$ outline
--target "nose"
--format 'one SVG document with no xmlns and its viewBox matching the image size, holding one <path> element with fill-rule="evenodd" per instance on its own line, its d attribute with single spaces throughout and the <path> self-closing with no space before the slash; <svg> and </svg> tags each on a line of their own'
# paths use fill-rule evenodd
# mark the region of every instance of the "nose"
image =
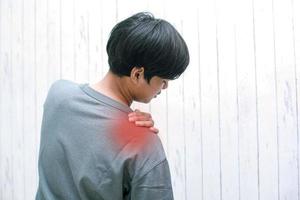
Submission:
<svg viewBox="0 0 300 200">
<path fill-rule="evenodd" d="M 162 89 L 167 89 L 168 85 L 168 81 L 165 81 Z"/>
</svg>

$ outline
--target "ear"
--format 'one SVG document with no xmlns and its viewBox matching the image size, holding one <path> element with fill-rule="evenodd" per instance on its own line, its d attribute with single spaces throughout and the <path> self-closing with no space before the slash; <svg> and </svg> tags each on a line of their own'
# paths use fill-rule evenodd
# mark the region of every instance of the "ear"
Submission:
<svg viewBox="0 0 300 200">
<path fill-rule="evenodd" d="M 130 78 L 136 85 L 140 80 L 144 78 L 144 67 L 135 67 L 131 70 Z"/>
</svg>

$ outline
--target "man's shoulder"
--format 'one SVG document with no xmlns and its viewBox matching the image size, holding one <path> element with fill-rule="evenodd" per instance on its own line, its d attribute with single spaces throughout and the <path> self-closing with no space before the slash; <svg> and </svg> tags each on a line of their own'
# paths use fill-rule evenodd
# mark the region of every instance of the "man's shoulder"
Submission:
<svg viewBox="0 0 300 200">
<path fill-rule="evenodd" d="M 145 127 L 138 127 L 133 123 L 125 119 L 124 120 L 120 120 L 114 124 L 112 132 L 115 145 L 119 147 L 119 152 L 116 157 L 115 161 L 119 164 L 119 161 L 125 163 L 129 171 L 130 177 L 135 179 L 142 176 L 152 169 L 157 165 L 167 159 L 166 158 L 165 152 L 161 141 L 158 135 L 152 132 L 149 128 Z"/>
<path fill-rule="evenodd" d="M 120 118 L 114 122 L 113 123 L 113 128 L 112 132 L 114 133 L 114 140 L 119 143 L 119 144 L 124 146 L 124 150 L 142 151 L 146 151 L 148 149 L 160 149 L 162 148 L 162 144 L 160 139 L 157 134 L 153 133 L 148 127 L 141 127 L 137 126 L 132 122 L 128 122 L 128 118 L 124 117 Z"/>
<path fill-rule="evenodd" d="M 54 105 L 58 105 L 62 104 L 65 100 L 71 97 L 79 91 L 79 88 L 77 83 L 67 80 L 60 79 L 62 80 L 58 80 L 52 83 L 48 91 L 47 97 L 45 103 L 45 105 L 49 105 L 53 106 Z"/>
<path fill-rule="evenodd" d="M 59 79 L 61 80 L 57 80 L 51 84 L 49 91 L 50 92 L 56 92 L 65 93 L 69 91 L 69 90 L 73 88 L 77 88 L 78 86 L 78 84 L 72 81 L 63 79 Z"/>
<path fill-rule="evenodd" d="M 122 119 L 114 123 L 114 127 L 112 131 L 113 133 L 114 141 L 120 148 L 123 156 L 131 158 L 141 160 L 142 162 L 147 160 L 155 162 L 160 162 L 166 158 L 164 149 L 161 141 L 158 135 L 152 132 L 149 128 L 145 127 L 138 127 L 133 123 L 128 121 L 128 119 Z"/>
</svg>

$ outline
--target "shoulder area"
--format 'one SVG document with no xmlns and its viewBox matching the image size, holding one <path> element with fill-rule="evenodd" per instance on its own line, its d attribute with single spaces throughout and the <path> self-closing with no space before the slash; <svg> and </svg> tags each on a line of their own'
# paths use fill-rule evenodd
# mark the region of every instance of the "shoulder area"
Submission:
<svg viewBox="0 0 300 200">
<path fill-rule="evenodd" d="M 154 133 L 147 127 L 137 127 L 134 123 L 130 122 L 126 119 L 127 120 L 123 119 L 124 120 L 120 120 L 114 124 L 114 131 L 112 132 L 115 132 L 114 136 L 115 136 L 114 140 L 122 146 L 123 146 L 123 151 L 129 153 L 131 153 L 136 154 L 134 153 L 143 154 L 154 154 L 152 153 L 164 155 L 164 152 L 162 143 L 158 135 Z"/>
<path fill-rule="evenodd" d="M 52 83 L 49 90 L 50 90 L 50 91 L 55 89 L 56 90 L 61 90 L 66 89 L 72 87 L 78 87 L 79 85 L 79 84 L 69 80 L 61 79 L 59 80 L 57 80 Z"/>
<path fill-rule="evenodd" d="M 72 81 L 61 79 L 62 80 L 57 80 L 51 84 L 51 85 L 48 91 L 47 97 L 45 103 L 46 104 L 50 103 L 51 105 L 60 103 L 69 98 L 77 94 L 80 92 L 80 88 L 78 87 L 81 85 Z"/>
<path fill-rule="evenodd" d="M 52 93 L 56 94 L 65 95 L 76 92 L 77 91 L 81 91 L 80 87 L 81 88 L 84 84 L 80 84 L 69 80 L 61 79 L 53 82 L 50 87 L 48 93 Z"/>
<path fill-rule="evenodd" d="M 166 161 L 166 155 L 161 141 L 158 135 L 152 132 L 149 128 L 143 127 L 136 127 L 133 123 L 126 121 L 128 122 L 119 123 L 116 130 L 116 134 L 114 140 L 118 143 L 117 146 L 121 147 L 117 157 L 115 158 L 116 162 L 123 161 L 125 160 L 131 177 L 134 177 L 134 179 L 139 179 L 155 167 L 161 163 Z"/>
</svg>

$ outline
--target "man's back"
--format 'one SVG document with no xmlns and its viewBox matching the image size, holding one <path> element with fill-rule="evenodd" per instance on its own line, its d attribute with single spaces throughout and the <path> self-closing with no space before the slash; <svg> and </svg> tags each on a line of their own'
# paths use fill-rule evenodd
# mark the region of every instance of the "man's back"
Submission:
<svg viewBox="0 0 300 200">
<path fill-rule="evenodd" d="M 107 199 L 111 200 L 126 199 L 173 199 L 169 168 L 162 145 L 157 135 L 153 134 L 146 128 L 139 128 L 128 122 L 127 116 L 132 110 L 128 107 L 114 100 L 95 91 L 86 84 L 79 85 L 69 81 L 60 80 L 54 83 L 49 91 L 44 107 L 44 112 L 41 136 L 41 142 L 39 158 L 39 186 L 36 199 L 48 199 L 52 200 L 59 199 L 75 200 L 80 199 Z"/>
</svg>

